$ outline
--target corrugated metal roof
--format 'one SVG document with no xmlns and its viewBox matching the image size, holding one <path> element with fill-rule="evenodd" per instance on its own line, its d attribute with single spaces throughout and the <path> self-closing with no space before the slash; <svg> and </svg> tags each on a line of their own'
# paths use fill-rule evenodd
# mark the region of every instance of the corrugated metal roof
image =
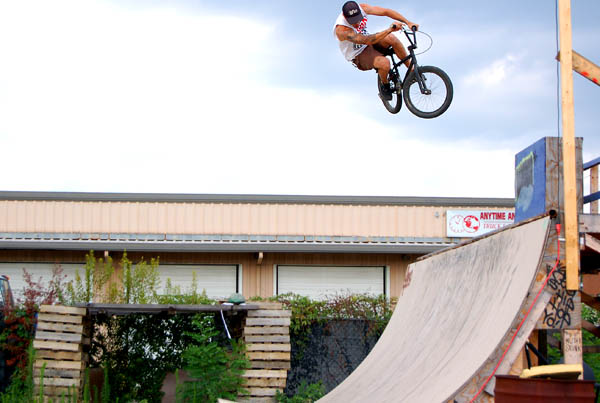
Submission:
<svg viewBox="0 0 600 403">
<path fill-rule="evenodd" d="M 0 233 L 0 249 L 40 249 L 63 250 L 152 251 L 189 252 L 310 252 L 333 253 L 427 253 L 458 244 L 459 240 L 448 238 L 384 237 L 310 236 L 266 235 L 244 235 L 144 234 L 73 233 Z"/>
<path fill-rule="evenodd" d="M 510 208 L 514 207 L 514 198 L 482 198 L 460 197 L 427 197 L 409 196 L 405 197 L 387 196 L 351 196 L 319 195 L 263 195 L 241 194 L 176 194 L 154 193 L 108 193 L 86 192 L 38 192 L 16 191 L 0 191 L 0 200 L 30 200 L 63 201 L 94 201 L 117 202 L 173 202 L 177 203 L 190 202 L 213 203 L 245 203 L 304 204 L 331 204 L 354 205 L 399 205 L 422 206 L 452 206 L 469 207 L 473 206 L 488 207 L 503 207 Z"/>
</svg>

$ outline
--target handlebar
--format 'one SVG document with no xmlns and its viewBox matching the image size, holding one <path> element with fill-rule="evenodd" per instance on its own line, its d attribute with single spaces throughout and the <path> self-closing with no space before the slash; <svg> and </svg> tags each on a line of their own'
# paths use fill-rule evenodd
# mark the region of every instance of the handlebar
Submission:
<svg viewBox="0 0 600 403">
<path fill-rule="evenodd" d="M 417 48 L 417 41 L 416 37 L 417 27 L 416 25 L 410 26 L 410 30 L 406 28 L 406 24 L 402 24 L 402 26 L 400 27 L 406 36 L 410 43 L 409 49 L 413 50 Z M 395 30 L 399 28 L 397 24 L 393 23 L 392 23 L 390 27 Z"/>
<path fill-rule="evenodd" d="M 410 29 L 413 33 L 417 31 L 417 26 L 415 25 L 413 25 Z M 396 24 L 392 24 L 391 26 L 394 30 L 395 29 L 398 27 Z M 409 31 L 402 26 L 403 30 L 407 32 Z"/>
</svg>

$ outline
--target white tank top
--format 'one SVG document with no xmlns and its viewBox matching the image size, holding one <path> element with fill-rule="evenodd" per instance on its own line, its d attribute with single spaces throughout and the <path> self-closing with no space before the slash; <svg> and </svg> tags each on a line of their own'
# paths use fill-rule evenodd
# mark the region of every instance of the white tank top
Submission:
<svg viewBox="0 0 600 403">
<path fill-rule="evenodd" d="M 363 20 L 359 23 L 358 30 L 348 23 L 341 12 L 335 23 L 333 30 L 334 36 L 338 41 L 340 50 L 344 56 L 346 60 L 351 61 L 355 58 L 365 49 L 366 49 L 367 45 L 363 44 L 356 44 L 347 40 L 340 41 L 335 32 L 336 27 L 340 25 L 351 28 L 356 32 L 363 35 L 368 35 L 366 28 L 367 16 L 360 6 L 359 7 L 361 12 L 363 16 Z"/>
</svg>

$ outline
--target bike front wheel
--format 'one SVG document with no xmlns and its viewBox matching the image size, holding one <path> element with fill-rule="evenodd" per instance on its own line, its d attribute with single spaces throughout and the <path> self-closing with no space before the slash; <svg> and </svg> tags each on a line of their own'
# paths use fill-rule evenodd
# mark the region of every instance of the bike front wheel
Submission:
<svg viewBox="0 0 600 403">
<path fill-rule="evenodd" d="M 393 93 L 392 96 L 392 100 L 387 100 L 381 97 L 380 97 L 385 107 L 390 113 L 395 114 L 399 112 L 402 106 L 402 96 L 400 92 L 401 91 L 396 82 L 390 81 L 390 83 L 392 86 Z M 378 74 L 377 78 L 378 88 L 381 95 L 382 83 Z"/>
<path fill-rule="evenodd" d="M 449 107 L 452 101 L 453 95 L 453 86 L 451 81 L 447 74 L 439 68 L 432 66 L 418 66 L 419 75 L 423 78 L 424 89 L 422 92 L 414 72 L 409 75 L 406 80 L 403 87 L 403 95 L 407 108 L 415 115 L 422 118 L 434 118 L 439 116 L 445 112 Z"/>
</svg>

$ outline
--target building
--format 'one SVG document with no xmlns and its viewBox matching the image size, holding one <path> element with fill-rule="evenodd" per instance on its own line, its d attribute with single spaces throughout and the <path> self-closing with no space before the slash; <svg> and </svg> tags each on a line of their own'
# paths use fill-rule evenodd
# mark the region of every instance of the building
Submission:
<svg viewBox="0 0 600 403">
<path fill-rule="evenodd" d="M 317 297 L 338 292 L 366 292 L 398 297 L 401 293 L 406 266 L 420 256 L 460 242 L 463 234 L 452 232 L 457 223 L 470 228 L 464 235 L 474 235 L 481 225 L 468 221 L 475 216 L 492 220 L 490 227 L 505 225 L 513 215 L 514 200 L 495 198 L 397 197 L 233 195 L 19 192 L 0 192 L 0 274 L 8 274 L 16 292 L 24 286 L 21 279 L 23 266 L 36 277 L 49 278 L 53 265 L 60 264 L 67 275 L 72 278 L 77 267 L 82 271 L 86 253 L 93 249 L 98 256 L 109 254 L 117 261 L 124 250 L 134 263 L 143 258 L 160 257 L 160 280 L 171 279 L 173 285 L 188 286 L 195 271 L 200 288 L 206 289 L 209 296 L 223 297 L 237 291 L 249 297 L 258 295 L 264 297 L 291 292 Z M 493 218 L 504 217 L 499 225 Z M 469 215 L 461 216 L 461 211 L 468 211 Z"/>
</svg>

